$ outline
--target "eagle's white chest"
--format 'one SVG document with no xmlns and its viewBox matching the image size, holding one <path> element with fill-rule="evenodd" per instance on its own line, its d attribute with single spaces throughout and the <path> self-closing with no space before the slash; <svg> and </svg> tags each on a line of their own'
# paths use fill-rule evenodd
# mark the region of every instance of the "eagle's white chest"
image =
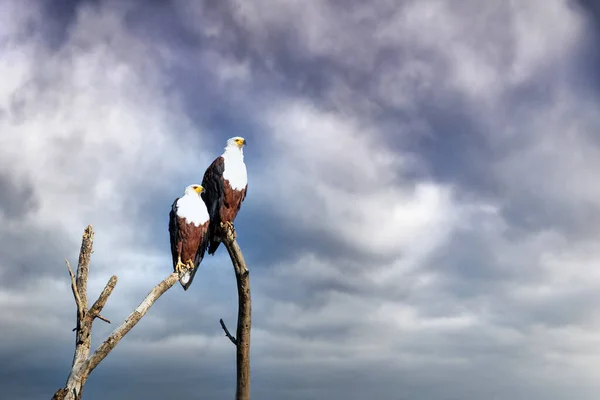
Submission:
<svg viewBox="0 0 600 400">
<path fill-rule="evenodd" d="M 209 219 L 208 211 L 204 202 L 198 195 L 195 194 L 191 195 L 183 195 L 177 202 L 177 216 L 186 219 L 188 223 L 192 223 L 196 226 L 199 226 L 207 222 Z"/>
<path fill-rule="evenodd" d="M 247 173 L 246 166 L 243 160 L 243 154 L 239 151 L 232 152 L 228 151 L 225 151 L 222 156 L 224 160 L 224 165 L 223 178 L 228 180 L 231 187 L 236 190 L 241 190 L 245 188 L 247 184 Z"/>
</svg>

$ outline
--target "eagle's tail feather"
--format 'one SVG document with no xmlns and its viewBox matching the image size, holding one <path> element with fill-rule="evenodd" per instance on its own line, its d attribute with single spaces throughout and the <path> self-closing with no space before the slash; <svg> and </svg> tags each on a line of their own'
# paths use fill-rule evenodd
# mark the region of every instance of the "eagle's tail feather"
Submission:
<svg viewBox="0 0 600 400">
<path fill-rule="evenodd" d="M 190 271 L 186 271 L 184 275 L 181 277 L 179 281 L 185 291 L 191 286 L 193 280 L 196 273 L 199 268 L 197 267 L 196 267 Z"/>
<path fill-rule="evenodd" d="M 220 243 L 220 241 L 216 240 L 210 240 L 208 245 L 208 249 L 207 250 L 209 255 L 214 255 Z"/>
</svg>

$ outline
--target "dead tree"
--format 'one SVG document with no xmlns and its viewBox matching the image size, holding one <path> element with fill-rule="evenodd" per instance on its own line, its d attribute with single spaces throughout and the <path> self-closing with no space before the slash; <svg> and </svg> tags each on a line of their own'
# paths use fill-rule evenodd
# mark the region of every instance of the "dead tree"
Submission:
<svg viewBox="0 0 600 400">
<path fill-rule="evenodd" d="M 158 299 L 179 280 L 179 275 L 174 272 L 168 275 L 163 281 L 156 285 L 138 306 L 108 337 L 91 355 L 91 337 L 93 321 L 97 318 L 110 324 L 109 320 L 101 315 L 102 310 L 117 283 L 117 277 L 113 275 L 93 305 L 88 309 L 87 284 L 89 270 L 90 258 L 93 251 L 93 240 L 94 234 L 91 224 L 84 230 L 76 274 L 74 274 L 68 261 L 66 260 L 67 268 L 71 278 L 71 285 L 77 308 L 77 324 L 73 330 L 76 334 L 75 350 L 71 370 L 64 387 L 57 390 L 51 400 L 81 400 L 83 388 L 90 374 L 97 366 L 115 347 L 119 342 L 141 319 Z M 224 236 L 223 242 L 228 250 L 235 270 L 238 283 L 239 310 L 238 325 L 238 332 L 239 342 L 237 355 L 237 383 L 236 399 L 249 399 L 249 380 L 250 310 L 251 312 L 248 272 L 240 249 L 235 240 L 235 235 L 233 231 L 228 231 Z"/>
<path fill-rule="evenodd" d="M 225 232 L 221 241 L 226 247 L 230 256 L 234 269 L 237 283 L 238 297 L 238 316 L 236 338 L 231 335 L 222 319 L 219 321 L 225 333 L 225 334 L 236 347 L 236 361 L 237 377 L 236 400 L 250 400 L 250 343 L 251 321 L 251 298 L 249 276 L 249 271 L 247 267 L 241 251 L 235 239 L 235 232 L 230 229 Z"/>
</svg>

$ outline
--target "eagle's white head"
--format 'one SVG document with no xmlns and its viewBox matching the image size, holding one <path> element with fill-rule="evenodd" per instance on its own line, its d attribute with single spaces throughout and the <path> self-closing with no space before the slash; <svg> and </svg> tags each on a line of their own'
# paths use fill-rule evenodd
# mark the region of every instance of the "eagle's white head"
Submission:
<svg viewBox="0 0 600 400">
<path fill-rule="evenodd" d="M 233 137 L 227 140 L 226 149 L 231 148 L 231 149 L 236 148 L 241 150 L 246 144 L 246 140 L 242 137 L 237 136 L 239 137 Z"/>
<path fill-rule="evenodd" d="M 200 195 L 204 189 L 201 185 L 195 184 L 191 184 L 193 185 L 190 185 L 185 188 L 184 195 L 188 195 L 186 196 L 193 195 Z"/>
</svg>

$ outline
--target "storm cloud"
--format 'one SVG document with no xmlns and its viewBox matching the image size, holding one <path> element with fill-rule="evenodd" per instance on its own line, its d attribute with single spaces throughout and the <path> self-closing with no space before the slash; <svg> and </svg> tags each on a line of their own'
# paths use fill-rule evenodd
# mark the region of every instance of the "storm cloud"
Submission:
<svg viewBox="0 0 600 400">
<path fill-rule="evenodd" d="M 245 136 L 250 188 L 235 227 L 251 273 L 253 297 L 252 390 L 254 398 L 319 399 L 588 399 L 598 398 L 599 262 L 600 191 L 596 171 L 600 170 L 598 48 L 600 37 L 599 8 L 588 1 L 533 0 L 525 2 L 459 0 L 293 1 L 287 0 L 55 1 L 45 7 L 34 1 L 6 0 L 0 4 L 0 320 L 0 371 L 4 393 L 15 399 L 48 398 L 65 383 L 72 357 L 75 310 L 63 258 L 75 261 L 83 228 L 92 223 L 97 234 L 88 291 L 94 297 L 113 273 L 120 280 L 103 313 L 114 322 L 124 319 L 150 289 L 171 271 L 167 225 L 169 206 L 187 184 L 200 183 L 205 167 L 221 152 L 227 137 Z M 191 397 L 227 399 L 234 395 L 234 349 L 221 332 L 219 317 L 233 325 L 237 310 L 234 274 L 224 251 L 205 259 L 189 291 L 169 290 L 91 376 L 84 393 L 87 399 Z M 99 343 L 114 327 L 97 323 L 93 344 Z"/>
</svg>

